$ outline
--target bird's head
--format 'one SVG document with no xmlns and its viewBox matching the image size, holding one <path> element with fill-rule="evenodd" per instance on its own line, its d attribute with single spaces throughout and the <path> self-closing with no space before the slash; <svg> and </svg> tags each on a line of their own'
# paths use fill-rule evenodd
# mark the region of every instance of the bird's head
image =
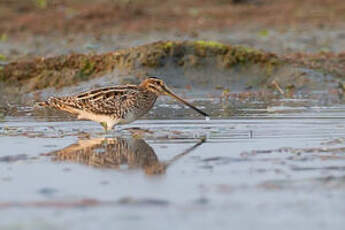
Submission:
<svg viewBox="0 0 345 230">
<path fill-rule="evenodd" d="M 156 77 L 150 77 L 146 79 L 140 84 L 140 88 L 141 87 L 149 91 L 150 91 L 158 96 L 163 95 L 167 95 L 179 101 L 193 109 L 199 113 L 207 117 L 209 116 L 204 112 L 192 105 L 191 104 L 180 97 L 178 96 L 169 89 L 164 82 L 164 81 Z"/>
<path fill-rule="evenodd" d="M 152 92 L 158 96 L 161 95 L 165 95 L 167 90 L 167 88 L 163 80 L 160 79 L 156 77 L 150 77 L 141 82 L 141 87 L 142 87 Z"/>
</svg>

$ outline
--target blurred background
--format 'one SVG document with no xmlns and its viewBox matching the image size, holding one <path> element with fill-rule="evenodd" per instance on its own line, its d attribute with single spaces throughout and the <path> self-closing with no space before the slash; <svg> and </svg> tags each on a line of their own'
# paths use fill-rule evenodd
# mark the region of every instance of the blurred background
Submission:
<svg viewBox="0 0 345 230">
<path fill-rule="evenodd" d="M 64 53 L 75 52 L 86 52 L 90 51 L 101 52 L 138 45 L 159 40 L 182 40 L 189 39 L 198 40 L 202 39 L 252 46 L 270 51 L 280 52 L 307 51 L 339 51 L 344 45 L 344 27 L 345 2 L 340 0 L 219 0 L 170 0 L 164 1 L 150 0 L 21 0 L 0 0 L 0 53 L 7 61 L 34 56 L 51 56 Z"/>
</svg>

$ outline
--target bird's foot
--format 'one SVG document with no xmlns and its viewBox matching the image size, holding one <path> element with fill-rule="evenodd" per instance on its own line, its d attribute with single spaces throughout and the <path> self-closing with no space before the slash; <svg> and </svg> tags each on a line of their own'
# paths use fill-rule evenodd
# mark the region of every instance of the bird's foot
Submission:
<svg viewBox="0 0 345 230">
<path fill-rule="evenodd" d="M 100 122 L 100 123 L 104 129 L 106 134 L 108 133 L 108 129 L 107 124 L 106 122 Z"/>
</svg>

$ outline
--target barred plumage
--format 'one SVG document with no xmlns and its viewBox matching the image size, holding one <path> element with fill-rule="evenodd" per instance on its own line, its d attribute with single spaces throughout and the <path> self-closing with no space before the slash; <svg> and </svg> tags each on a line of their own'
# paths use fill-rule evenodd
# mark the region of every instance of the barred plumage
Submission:
<svg viewBox="0 0 345 230">
<path fill-rule="evenodd" d="M 176 95 L 167 87 L 161 79 L 152 77 L 145 80 L 139 85 L 130 85 L 118 86 L 96 89 L 73 96 L 61 97 L 58 98 L 54 97 L 50 98 L 46 101 L 38 103 L 38 105 L 46 107 L 51 107 L 68 112 L 72 114 L 77 115 L 78 119 L 83 119 L 92 120 L 101 123 L 106 131 L 112 129 L 115 124 L 124 124 L 132 122 L 136 120 L 148 112 L 153 106 L 159 95 L 163 95 L 165 94 L 171 96 L 192 108 L 206 117 L 207 114 L 193 106 Z"/>
</svg>

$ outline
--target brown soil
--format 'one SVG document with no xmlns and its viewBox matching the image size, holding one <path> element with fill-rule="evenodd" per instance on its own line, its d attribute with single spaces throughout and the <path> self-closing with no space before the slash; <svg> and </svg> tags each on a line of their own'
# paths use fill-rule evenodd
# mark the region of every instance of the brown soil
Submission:
<svg viewBox="0 0 345 230">
<path fill-rule="evenodd" d="M 180 0 L 169 0 L 165 1 L 151 0 L 115 1 L 109 0 L 87 1 L 77 0 L 37 0 L 31 1 L 17 0 L 6 0 L 0 2 L 0 34 L 10 35 L 14 37 L 27 33 L 32 34 L 44 34 L 91 33 L 97 34 L 114 33 L 147 32 L 151 30 L 177 30 L 181 31 L 216 30 L 228 29 L 235 26 L 249 25 L 254 27 L 265 26 L 275 27 L 284 26 L 302 26 L 306 24 L 323 27 L 340 24 L 345 20 L 345 1 L 333 0 L 262 0 L 242 1 L 246 3 L 235 4 L 232 0 L 196 0 L 192 1 Z"/>
</svg>

